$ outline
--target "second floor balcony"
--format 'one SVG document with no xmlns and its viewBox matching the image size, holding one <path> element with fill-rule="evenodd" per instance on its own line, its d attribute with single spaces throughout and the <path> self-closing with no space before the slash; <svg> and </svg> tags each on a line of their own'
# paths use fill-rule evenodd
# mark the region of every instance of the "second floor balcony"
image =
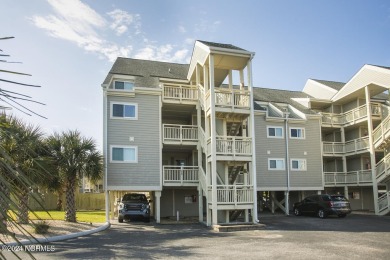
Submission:
<svg viewBox="0 0 390 260">
<path fill-rule="evenodd" d="M 325 187 L 326 186 L 351 185 L 362 185 L 367 184 L 367 185 L 372 183 L 372 175 L 371 170 L 358 170 L 360 171 L 340 172 L 324 172 Z"/>
<path fill-rule="evenodd" d="M 217 204 L 220 206 L 236 206 L 252 204 L 253 202 L 253 185 L 217 185 Z M 212 189 L 210 185 L 208 190 L 210 201 L 212 201 Z"/>
<path fill-rule="evenodd" d="M 167 124 L 163 124 L 163 143 L 166 144 L 187 145 L 196 145 L 198 141 L 198 127 L 195 125 L 189 125 Z"/>
<path fill-rule="evenodd" d="M 357 139 L 356 139 L 345 142 L 346 143 L 340 142 L 323 142 L 323 155 L 326 156 L 338 156 L 355 154 L 359 153 L 368 152 L 369 150 L 369 138 L 367 137 L 362 137 Z"/>
<path fill-rule="evenodd" d="M 199 167 L 197 166 L 175 166 L 165 165 L 167 166 L 163 166 L 163 185 L 166 186 L 198 186 L 199 180 L 198 174 L 199 172 Z"/>
</svg>

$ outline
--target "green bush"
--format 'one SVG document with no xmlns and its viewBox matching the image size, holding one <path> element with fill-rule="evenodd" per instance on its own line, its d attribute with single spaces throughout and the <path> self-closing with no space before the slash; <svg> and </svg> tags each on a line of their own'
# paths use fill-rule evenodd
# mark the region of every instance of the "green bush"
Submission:
<svg viewBox="0 0 390 260">
<path fill-rule="evenodd" d="M 40 221 L 34 225 L 34 230 L 36 234 L 45 234 L 47 233 L 50 226 L 44 221 Z"/>
</svg>

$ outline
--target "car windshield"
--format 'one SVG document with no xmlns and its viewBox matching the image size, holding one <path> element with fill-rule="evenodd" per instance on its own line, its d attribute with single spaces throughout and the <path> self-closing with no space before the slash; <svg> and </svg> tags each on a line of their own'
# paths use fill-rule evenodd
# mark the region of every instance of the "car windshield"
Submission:
<svg viewBox="0 0 390 260">
<path fill-rule="evenodd" d="M 347 201 L 347 200 L 344 196 L 340 195 L 333 195 L 331 196 L 333 201 Z"/>
<path fill-rule="evenodd" d="M 147 200 L 145 195 L 143 194 L 127 194 L 123 197 L 123 201 L 133 201 L 131 200 L 138 201 L 145 201 Z"/>
</svg>

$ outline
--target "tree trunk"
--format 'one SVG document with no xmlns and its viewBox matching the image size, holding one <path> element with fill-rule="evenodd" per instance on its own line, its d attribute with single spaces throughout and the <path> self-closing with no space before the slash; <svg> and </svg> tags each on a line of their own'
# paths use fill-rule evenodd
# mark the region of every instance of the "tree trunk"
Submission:
<svg viewBox="0 0 390 260">
<path fill-rule="evenodd" d="M 57 192 L 58 197 L 57 201 L 57 205 L 56 209 L 59 211 L 62 211 L 63 206 L 62 203 L 63 191 L 61 186 L 60 188 Z"/>
<path fill-rule="evenodd" d="M 66 198 L 65 217 L 65 221 L 72 222 L 76 222 L 76 216 L 75 197 L 75 190 L 76 178 L 75 174 L 67 177 L 66 190 Z"/>
<path fill-rule="evenodd" d="M 8 188 L 9 183 L 6 183 L 0 182 L 0 218 L 2 215 L 4 219 L 7 219 L 7 212 L 9 209 L 10 196 L 10 192 L 9 187 Z"/>
<path fill-rule="evenodd" d="M 28 205 L 29 193 L 29 189 L 25 187 L 23 187 L 20 195 L 19 206 L 18 218 L 18 222 L 22 224 L 28 224 L 28 216 L 29 210 Z"/>
</svg>

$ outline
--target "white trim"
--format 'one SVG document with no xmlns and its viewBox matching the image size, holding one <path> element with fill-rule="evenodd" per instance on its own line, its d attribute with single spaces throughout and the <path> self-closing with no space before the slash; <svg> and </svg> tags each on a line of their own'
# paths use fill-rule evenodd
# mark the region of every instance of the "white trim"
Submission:
<svg viewBox="0 0 390 260">
<path fill-rule="evenodd" d="M 283 139 L 284 139 L 284 127 L 282 126 L 278 126 L 268 125 L 266 126 L 267 130 L 267 138 Z M 280 128 L 282 131 L 282 136 L 270 136 L 269 133 L 269 128 Z M 276 130 L 275 133 L 276 135 Z"/>
<path fill-rule="evenodd" d="M 289 192 L 290 191 L 313 191 L 324 190 L 324 188 L 323 186 L 319 186 L 313 187 L 312 186 L 308 187 L 298 187 L 290 186 Z M 287 191 L 287 186 L 286 186 L 280 187 L 282 186 L 274 187 L 268 187 L 270 186 L 262 187 L 258 186 L 257 189 L 259 191 Z"/>
<path fill-rule="evenodd" d="M 126 164 L 131 163 L 138 163 L 138 146 L 119 145 L 110 145 L 110 163 L 117 163 L 121 164 L 126 163 Z M 135 149 L 135 160 L 133 161 L 114 161 L 112 158 L 112 153 L 113 155 L 112 149 L 114 148 L 120 148 Z"/>
<path fill-rule="evenodd" d="M 157 186 L 108 186 L 108 190 L 113 191 L 162 191 L 161 187 Z"/>
<path fill-rule="evenodd" d="M 289 127 L 289 135 L 290 139 L 306 139 L 306 132 L 304 127 Z M 292 129 L 301 130 L 302 130 L 303 137 L 292 137 L 291 135 L 291 131 Z"/>
<path fill-rule="evenodd" d="M 285 166 L 285 159 L 283 158 L 268 158 L 268 170 L 271 171 L 284 171 L 286 167 Z M 282 161 L 283 168 L 270 168 L 270 161 L 272 161 L 273 160 L 278 161 Z"/>
<path fill-rule="evenodd" d="M 290 161 L 290 167 L 291 171 L 307 171 L 307 160 L 302 158 L 291 158 Z M 304 169 L 299 169 L 293 168 L 293 161 L 298 161 L 298 165 L 300 161 L 303 161 L 304 165 Z"/>
<path fill-rule="evenodd" d="M 117 101 L 110 101 L 110 119 L 130 120 L 138 120 L 138 103 L 123 102 Z M 126 105 L 130 106 L 134 106 L 135 108 L 135 117 L 119 117 L 113 116 L 113 106 L 114 104 L 121 105 L 127 106 Z"/>
</svg>

